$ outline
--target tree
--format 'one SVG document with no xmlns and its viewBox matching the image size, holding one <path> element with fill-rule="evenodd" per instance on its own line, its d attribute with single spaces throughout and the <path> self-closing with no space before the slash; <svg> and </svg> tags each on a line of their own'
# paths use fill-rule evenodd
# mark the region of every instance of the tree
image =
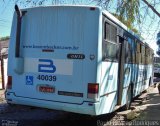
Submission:
<svg viewBox="0 0 160 126">
<path fill-rule="evenodd" d="M 160 13 L 153 7 L 155 6 L 153 6 L 148 2 L 145 0 L 141 0 L 146 4 L 147 4 L 148 7 L 152 9 L 152 11 L 160 17 Z"/>
<path fill-rule="evenodd" d="M 148 40 L 157 38 L 156 37 L 156 33 L 158 33 L 158 32 L 160 28 L 160 13 L 155 9 L 158 8 L 157 5 L 160 5 L 160 1 L 158 0 L 115 0 L 12 0 L 14 1 L 20 5 L 24 7 L 44 5 L 47 3 L 45 2 L 51 2 L 49 3 L 54 5 L 59 4 L 65 4 L 69 3 L 70 4 L 88 4 L 86 5 L 92 4 L 100 6 L 104 8 L 112 13 L 116 14 L 115 16 L 131 29 L 134 31 L 139 32 L 139 34 L 146 34 Z M 153 24 L 156 24 L 157 26 L 155 30 L 154 29 L 155 32 L 150 32 L 152 29 Z M 115 3 L 115 12 L 112 12 L 113 8 L 114 7 L 110 7 Z"/>
<path fill-rule="evenodd" d="M 139 24 L 141 23 L 141 18 L 143 18 L 143 16 L 140 12 L 140 0 L 52 0 L 52 3 L 50 4 L 60 4 L 67 3 L 67 2 L 71 4 L 93 4 L 93 3 L 98 5 L 106 9 L 107 9 L 108 5 L 112 2 L 117 2 L 116 11 L 116 15 L 119 17 L 117 18 L 123 22 L 126 22 L 126 25 L 129 27 L 133 27 L 133 25 L 136 21 L 138 25 Z M 26 6 L 30 5 L 34 6 L 41 5 L 46 4 L 44 3 L 50 0 L 22 0 L 16 0 L 16 2 L 22 5 Z M 148 2 L 145 0 L 141 0 L 158 15 L 160 15 L 152 5 Z"/>
<path fill-rule="evenodd" d="M 125 22 L 125 23 L 129 28 L 133 27 L 132 25 L 135 21 L 137 18 L 137 22 L 140 23 L 141 21 L 139 10 L 140 4 L 139 0 L 118 0 L 117 5 L 117 11 L 116 11 L 118 15 L 118 19 L 123 22 Z"/>
<path fill-rule="evenodd" d="M 94 3 L 105 8 L 106 10 L 108 5 L 111 2 L 116 1 L 117 3 L 117 8 L 116 6 L 117 10 L 116 11 L 118 15 L 120 20 L 124 19 L 129 21 L 127 22 L 133 24 L 136 19 L 137 19 L 140 24 L 140 0 L 86 0 L 86 1 L 88 2 L 84 2 L 85 0 L 56 0 L 52 0 L 52 3 L 50 4 L 60 4 L 67 3 L 67 2 L 68 1 L 68 3 L 74 4 L 90 4 Z M 50 0 L 37 0 L 39 1 L 35 0 L 12 0 L 16 2 L 17 3 L 25 5 L 23 6 L 28 6 L 30 4 L 34 6 L 38 5 L 42 5 L 46 2 Z M 148 2 L 146 0 L 142 0 L 148 7 L 152 9 L 152 11 L 158 15 L 160 18 L 160 13 Z M 2 0 L 4 1 L 6 0 Z M 155 1 L 157 0 L 153 0 Z"/>
<path fill-rule="evenodd" d="M 7 36 L 6 37 L 2 37 L 1 36 L 0 41 L 4 41 L 9 39 L 11 37 Z"/>
<path fill-rule="evenodd" d="M 133 26 L 131 22 L 129 21 L 131 20 L 124 19 L 124 18 L 120 16 L 115 13 L 112 13 L 112 15 L 113 15 L 118 19 L 124 24 L 127 26 L 128 26 L 129 29 L 138 34 L 139 34 L 137 29 L 134 27 Z"/>
</svg>

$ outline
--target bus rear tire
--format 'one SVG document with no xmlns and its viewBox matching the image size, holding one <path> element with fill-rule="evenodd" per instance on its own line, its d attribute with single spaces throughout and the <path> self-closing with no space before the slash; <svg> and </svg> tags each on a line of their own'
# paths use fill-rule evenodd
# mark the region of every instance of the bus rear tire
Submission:
<svg viewBox="0 0 160 126">
<path fill-rule="evenodd" d="M 150 76 L 149 83 L 149 88 L 151 86 L 153 82 L 152 83 L 152 78 Z"/>
</svg>

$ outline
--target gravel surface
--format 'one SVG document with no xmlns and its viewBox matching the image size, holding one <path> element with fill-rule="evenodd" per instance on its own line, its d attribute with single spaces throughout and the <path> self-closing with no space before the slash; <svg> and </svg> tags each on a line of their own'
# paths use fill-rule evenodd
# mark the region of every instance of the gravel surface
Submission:
<svg viewBox="0 0 160 126">
<path fill-rule="evenodd" d="M 0 90 L 0 122 L 1 120 L 0 125 L 2 124 L 4 126 L 87 126 L 103 126 L 103 124 L 105 124 L 107 120 L 111 120 L 114 115 L 115 117 L 115 113 L 108 114 L 104 116 L 100 116 L 96 117 L 83 115 L 65 112 L 63 111 L 59 111 L 46 109 L 34 107 L 18 105 L 8 105 L 4 99 L 4 94 L 3 96 L 4 91 Z"/>
<path fill-rule="evenodd" d="M 117 111 L 113 113 L 100 116 L 96 117 L 77 114 L 64 112 L 65 111 L 59 111 L 40 108 L 34 107 L 25 106 L 17 105 L 8 105 L 4 99 L 4 97 L 3 92 L 5 91 L 0 90 L 0 125 L 5 126 L 111 126 L 115 125 L 119 126 L 123 124 L 131 123 L 134 124 L 134 121 L 144 120 L 148 121 L 147 120 L 151 119 L 152 121 L 155 119 L 159 119 L 160 121 L 160 116 L 157 116 L 156 111 L 159 115 L 160 113 L 160 103 L 159 99 L 160 99 L 156 88 L 150 88 L 148 93 L 146 94 L 150 97 L 145 99 L 147 100 L 142 101 L 140 97 L 136 99 L 135 100 L 132 104 L 132 110 L 133 108 L 136 114 L 135 119 L 131 120 L 127 120 L 125 115 L 119 115 Z M 155 112 L 151 114 L 152 110 L 153 111 Z M 154 125 L 157 126 L 159 125 Z"/>
</svg>

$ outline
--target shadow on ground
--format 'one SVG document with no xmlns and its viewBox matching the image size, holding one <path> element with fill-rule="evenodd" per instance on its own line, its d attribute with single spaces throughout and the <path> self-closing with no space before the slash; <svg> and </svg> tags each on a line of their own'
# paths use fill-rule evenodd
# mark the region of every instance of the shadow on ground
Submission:
<svg viewBox="0 0 160 126">
<path fill-rule="evenodd" d="M 103 126 L 103 124 L 107 121 L 111 120 L 115 115 L 115 112 L 101 116 L 96 116 L 98 117 L 92 116 L 83 115 L 79 114 L 69 113 L 61 111 L 52 110 L 39 108 L 25 106 L 13 105 L 9 105 L 4 103 L 3 106 L 4 107 L 1 112 L 0 115 L 0 120 L 2 120 L 1 122 L 5 123 L 9 122 L 10 123 L 14 122 L 13 123 L 17 122 L 18 124 L 18 126 L 87 126 L 85 125 L 92 126 Z"/>
</svg>

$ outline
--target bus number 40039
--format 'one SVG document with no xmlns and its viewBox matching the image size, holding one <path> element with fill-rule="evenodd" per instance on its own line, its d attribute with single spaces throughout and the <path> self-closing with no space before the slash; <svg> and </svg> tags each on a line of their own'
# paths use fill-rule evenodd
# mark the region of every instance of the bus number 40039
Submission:
<svg viewBox="0 0 160 126">
<path fill-rule="evenodd" d="M 56 79 L 56 76 L 50 75 L 38 75 L 37 78 L 38 80 L 47 81 L 56 81 L 57 77 Z"/>
</svg>

